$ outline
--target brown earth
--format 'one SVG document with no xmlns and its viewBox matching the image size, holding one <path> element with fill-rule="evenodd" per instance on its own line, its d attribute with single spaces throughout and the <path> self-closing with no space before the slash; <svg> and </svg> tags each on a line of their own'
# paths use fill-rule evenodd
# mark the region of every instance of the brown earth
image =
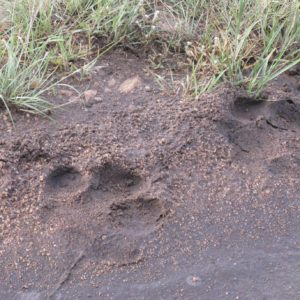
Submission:
<svg viewBox="0 0 300 300">
<path fill-rule="evenodd" d="M 143 60 L 122 52 L 116 52 L 99 61 L 89 79 L 74 84 L 83 94 L 79 101 L 73 91 L 65 89 L 59 90 L 53 101 L 58 104 L 74 101 L 70 105 L 52 115 L 54 121 L 15 113 L 16 129 L 12 129 L 5 112 L 1 111 L 0 166 L 0 299 L 300 299 L 300 233 L 299 229 L 300 187 L 300 94 L 299 89 L 300 71 L 296 69 L 275 81 L 266 91 L 267 101 L 253 101 L 240 91 L 227 86 L 196 101 L 184 100 L 178 95 L 161 91 Z"/>
</svg>

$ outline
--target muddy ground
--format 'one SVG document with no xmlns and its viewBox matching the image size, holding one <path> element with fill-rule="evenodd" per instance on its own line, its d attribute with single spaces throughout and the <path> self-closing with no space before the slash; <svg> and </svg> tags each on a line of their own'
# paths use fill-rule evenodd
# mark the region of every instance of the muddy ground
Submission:
<svg viewBox="0 0 300 300">
<path fill-rule="evenodd" d="M 250 101 L 241 90 L 225 86 L 197 101 L 184 100 L 178 95 L 161 91 L 144 61 L 126 53 L 118 51 L 100 60 L 87 80 L 72 83 L 81 91 L 87 91 L 79 102 L 74 91 L 62 89 L 51 99 L 58 104 L 74 101 L 69 106 L 51 115 L 55 121 L 15 113 L 16 129 L 12 129 L 5 112 L 1 111 L 0 164 L 0 271 L 0 299 L 281 299 L 300 299 L 300 97 L 299 87 L 300 71 L 296 69 L 275 81 L 267 90 L 268 101 L 260 102 Z"/>
</svg>

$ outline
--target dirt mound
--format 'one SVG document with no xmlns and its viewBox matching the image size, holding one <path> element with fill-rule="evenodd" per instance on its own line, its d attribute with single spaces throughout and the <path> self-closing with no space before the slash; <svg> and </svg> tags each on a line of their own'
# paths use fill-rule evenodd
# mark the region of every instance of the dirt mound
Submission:
<svg viewBox="0 0 300 300">
<path fill-rule="evenodd" d="M 152 80 L 143 62 L 133 57 L 123 58 L 124 54 L 115 53 L 100 62 L 89 81 L 77 84 L 84 92 L 87 82 L 93 91 L 87 99 L 71 105 L 68 111 L 55 113 L 56 123 L 38 119 L 29 121 L 25 115 L 18 116 L 15 132 L 6 130 L 6 122 L 1 123 L 2 135 L 0 141 L 1 240 L 0 249 L 1 263 L 0 294 L 3 299 L 87 299 L 172 299 L 177 298 L 194 299 L 202 295 L 203 299 L 252 298 L 292 299 L 297 293 L 297 252 L 299 216 L 299 132 L 299 94 L 296 83 L 298 74 L 284 76 L 283 80 L 289 85 L 289 91 L 280 83 L 274 83 L 267 100 L 258 102 L 247 98 L 244 94 L 230 87 L 225 87 L 195 102 L 186 102 L 176 95 L 165 95 Z M 129 78 L 140 79 L 126 94 L 119 89 Z M 291 274 L 288 291 L 283 288 L 282 273 Z M 59 104 L 69 100 L 64 91 L 54 100 Z M 266 286 L 259 285 L 260 280 L 266 280 Z"/>
</svg>

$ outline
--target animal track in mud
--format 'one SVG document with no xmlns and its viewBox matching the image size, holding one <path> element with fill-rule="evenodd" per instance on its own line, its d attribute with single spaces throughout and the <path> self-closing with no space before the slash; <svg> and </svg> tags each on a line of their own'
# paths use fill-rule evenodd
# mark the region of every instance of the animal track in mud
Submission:
<svg viewBox="0 0 300 300">
<path fill-rule="evenodd" d="M 267 154 L 274 155 L 281 147 L 281 142 L 286 138 L 286 134 L 292 135 L 299 133 L 300 127 L 300 109 L 299 104 L 291 100 L 271 101 L 265 100 L 258 101 L 245 97 L 238 97 L 231 104 L 229 112 L 221 122 L 220 130 L 228 137 L 228 141 L 232 144 L 238 146 L 237 151 L 237 155 L 242 155 L 242 153 L 249 153 L 257 159 L 265 159 Z M 288 132 L 283 134 L 282 132 Z"/>
<path fill-rule="evenodd" d="M 264 100 L 256 100 L 251 98 L 243 97 L 237 97 L 232 106 L 231 111 L 233 118 L 241 122 L 245 121 L 249 121 L 256 122 L 260 120 L 265 120 L 267 124 L 274 128 L 279 129 L 284 129 L 288 130 L 291 125 L 295 124 L 300 127 L 300 108 L 298 104 L 291 100 L 272 101 Z"/>
<path fill-rule="evenodd" d="M 300 158 L 294 155 L 284 155 L 271 159 L 268 166 L 268 170 L 273 174 L 283 174 L 290 171 L 293 175 L 299 177 Z"/>
<path fill-rule="evenodd" d="M 92 175 L 88 189 L 82 193 L 80 195 L 76 201 L 82 204 L 87 203 L 94 201 L 98 201 L 112 199 L 120 197 L 124 198 L 125 197 L 143 189 L 144 187 L 145 181 L 139 176 L 130 171 L 123 168 L 117 165 L 107 164 L 106 165 L 92 169 Z"/>
<path fill-rule="evenodd" d="M 287 124 L 289 125 L 294 124 L 298 126 L 300 126 L 300 109 L 299 104 L 298 104 L 291 100 L 288 100 L 284 101 L 280 101 L 271 103 L 269 107 L 270 107 L 270 112 L 272 116 L 276 116 L 273 119 L 279 123 L 279 126 Z M 279 119 L 279 117 L 281 121 L 281 125 L 280 123 Z"/>
<path fill-rule="evenodd" d="M 254 100 L 250 98 L 244 97 L 237 97 L 237 98 L 233 103 L 231 110 L 233 116 L 238 118 L 239 119 L 254 120 L 260 115 L 263 113 L 266 105 L 266 102 L 261 100 Z"/>
<path fill-rule="evenodd" d="M 67 253 L 83 249 L 89 258 L 120 265 L 139 261 L 145 238 L 161 226 L 167 211 L 161 199 L 152 195 L 149 190 L 151 182 L 129 169 L 125 168 L 118 164 L 111 163 L 91 168 L 84 177 L 74 167 L 60 167 L 51 172 L 46 180 L 45 203 L 45 209 L 41 212 L 43 221 L 56 227 L 56 232 L 53 237 Z M 55 197 L 50 193 L 55 191 Z M 81 241 L 77 246 L 76 240 Z M 70 233 L 68 228 L 73 228 Z"/>
<path fill-rule="evenodd" d="M 121 265 L 139 262 L 141 257 L 143 248 L 143 239 L 153 232 L 162 225 L 163 220 L 167 213 L 159 199 L 154 197 L 144 197 L 140 196 L 135 199 L 129 199 L 120 203 L 113 203 L 110 207 L 110 212 L 106 221 L 107 232 L 96 237 L 88 251 L 89 256 L 114 264 Z"/>
<path fill-rule="evenodd" d="M 121 265 L 119 266 L 137 262 L 141 259 L 142 251 L 140 241 L 133 239 L 128 238 L 125 234 L 118 233 L 107 235 L 109 236 L 104 235 L 97 237 L 89 248 L 87 252 L 88 256 L 94 258 L 98 259 L 104 262 L 109 262 L 110 264 Z"/>
<path fill-rule="evenodd" d="M 82 189 L 84 189 L 84 182 L 82 174 L 75 168 L 71 166 L 58 166 L 51 171 L 46 178 L 45 183 L 41 197 L 41 217 L 45 222 L 52 216 L 56 209 L 60 209 L 64 210 L 69 209 L 65 205 L 69 206 L 76 194 Z"/>
<path fill-rule="evenodd" d="M 131 172 L 126 170 L 119 166 L 115 165 L 108 164 L 94 170 L 93 171 L 93 177 L 91 185 L 91 188 L 94 190 L 100 191 L 104 193 L 106 192 L 117 193 L 124 193 L 132 191 L 140 185 L 142 181 L 140 177 L 136 175 Z"/>
<path fill-rule="evenodd" d="M 128 200 L 117 204 L 116 202 L 110 206 L 111 211 L 109 215 L 109 219 L 114 228 L 118 229 L 122 231 L 131 235 L 140 235 L 147 234 L 156 229 L 160 225 L 162 220 L 166 213 L 159 199 L 152 197 L 139 197 L 132 200 Z"/>
<path fill-rule="evenodd" d="M 120 196 L 125 197 L 132 194 L 137 191 L 141 190 L 144 186 L 145 182 L 141 177 L 126 169 L 118 165 L 110 164 L 106 164 L 100 167 L 96 167 L 91 170 L 89 176 L 82 176 L 80 172 L 73 167 L 69 166 L 60 166 L 55 169 L 47 176 L 44 192 L 44 197 L 47 203 L 47 199 L 55 198 L 55 202 L 66 201 L 74 205 L 90 203 L 92 201 L 101 201 Z"/>
<path fill-rule="evenodd" d="M 77 220 L 78 226 L 85 224 L 87 215 L 104 216 L 108 214 L 106 221 L 119 232 L 123 232 L 130 236 L 147 234 L 155 230 L 161 223 L 162 218 L 165 214 L 165 210 L 160 199 L 147 193 L 149 186 L 148 181 L 143 179 L 137 174 L 116 164 L 106 164 L 102 166 L 93 168 L 90 172 L 89 180 L 83 176 L 74 167 L 59 167 L 50 173 L 46 181 L 45 195 L 43 215 L 44 220 L 48 220 L 51 215 L 56 219 L 56 215 L 66 215 L 66 219 L 71 220 L 74 216 Z M 98 222 L 95 217 L 90 222 L 95 224 Z M 85 220 L 77 219 L 80 214 Z"/>
<path fill-rule="evenodd" d="M 52 171 L 48 176 L 46 180 L 46 190 L 48 193 L 52 192 L 54 193 L 71 191 L 80 184 L 82 176 L 81 175 L 76 169 L 70 166 L 60 166 Z"/>
</svg>

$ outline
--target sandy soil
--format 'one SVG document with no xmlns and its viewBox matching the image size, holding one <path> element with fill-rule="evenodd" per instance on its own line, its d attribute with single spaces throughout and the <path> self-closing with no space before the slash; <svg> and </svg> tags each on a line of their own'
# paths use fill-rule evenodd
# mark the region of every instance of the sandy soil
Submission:
<svg viewBox="0 0 300 300">
<path fill-rule="evenodd" d="M 159 89 L 143 60 L 122 52 L 116 52 L 101 60 L 88 79 L 83 82 L 73 82 L 84 94 L 81 101 L 76 101 L 63 111 L 58 111 L 52 115 L 53 121 L 16 114 L 16 130 L 12 129 L 6 114 L 1 111 L 0 163 L 0 299 L 269 299 L 300 299 L 300 233 L 299 229 L 300 187 L 300 94 L 299 90 L 300 70 L 296 69 L 275 81 L 266 91 L 269 100 L 261 102 L 251 101 L 240 90 L 224 87 L 198 101 L 188 101 Z M 59 90 L 53 101 L 59 104 L 74 100 L 76 96 L 73 91 Z"/>
</svg>

